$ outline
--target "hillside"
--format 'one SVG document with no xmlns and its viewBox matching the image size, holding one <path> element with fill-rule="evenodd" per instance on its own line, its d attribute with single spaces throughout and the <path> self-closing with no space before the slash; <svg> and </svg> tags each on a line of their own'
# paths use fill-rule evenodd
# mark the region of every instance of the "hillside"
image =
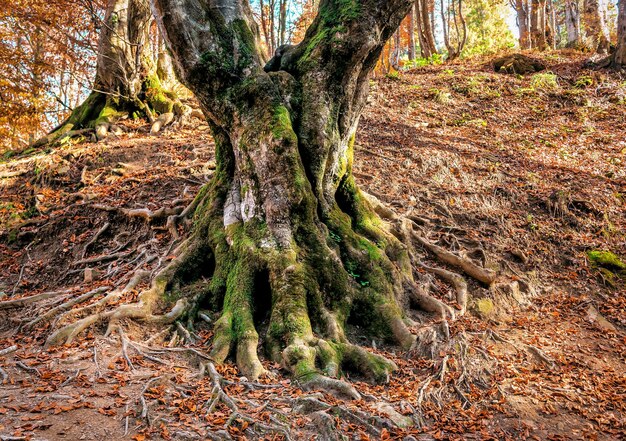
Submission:
<svg viewBox="0 0 626 441">
<path fill-rule="evenodd" d="M 493 290 L 471 282 L 470 313 L 451 323 L 449 331 L 458 346 L 430 357 L 401 352 L 381 341 L 358 341 L 394 360 L 399 368 L 386 385 L 373 386 L 357 376 L 350 378 L 364 398 L 345 402 L 323 392 L 303 391 L 275 364 L 263 361 L 272 374 L 257 384 L 241 377 L 234 365 L 226 364 L 205 376 L 199 371 L 213 333 L 210 324 L 198 323 L 189 341 L 176 346 L 177 331 L 160 335 L 141 323 L 127 322 L 125 337 L 104 335 L 106 328 L 97 325 L 68 346 L 42 347 L 61 310 L 53 311 L 63 300 L 78 299 L 73 309 L 83 308 L 113 288 L 124 286 L 135 269 L 153 272 L 171 257 L 173 235 L 185 235 L 191 225 L 184 220 L 169 226 L 166 219 L 186 207 L 215 170 L 214 149 L 208 126 L 197 120 L 185 128 L 173 127 L 156 136 L 149 136 L 149 124 L 124 122 L 124 132 L 97 143 L 68 144 L 43 151 L 27 151 L 1 159 L 0 169 L 0 300 L 9 301 L 46 292 L 56 292 L 42 302 L 0 309 L 0 375 L 7 377 L 0 386 L 0 439 L 245 439 L 363 439 L 581 439 L 618 440 L 626 435 L 626 204 L 626 84 L 619 74 L 585 68 L 581 54 L 556 52 L 542 55 L 547 71 L 524 77 L 495 73 L 487 59 L 426 67 L 370 81 L 371 96 L 357 132 L 354 171 L 361 187 L 401 214 L 411 216 L 429 240 L 507 276 L 507 284 Z M 443 300 L 450 302 L 452 287 L 433 276 L 428 281 Z M 135 299 L 142 282 L 121 294 L 117 303 Z M 432 263 L 432 254 L 417 249 L 424 262 Z M 360 339 L 358 327 L 350 337 Z"/>
</svg>

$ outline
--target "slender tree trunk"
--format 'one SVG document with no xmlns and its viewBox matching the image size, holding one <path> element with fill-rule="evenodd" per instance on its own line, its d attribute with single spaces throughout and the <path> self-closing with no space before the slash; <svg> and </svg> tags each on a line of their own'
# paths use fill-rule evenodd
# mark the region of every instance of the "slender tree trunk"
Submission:
<svg viewBox="0 0 626 441">
<path fill-rule="evenodd" d="M 185 84 L 195 93 L 215 135 L 217 168 L 212 181 L 198 197 L 195 228 L 171 270 L 157 280 L 152 291 L 143 298 L 143 304 L 157 305 L 165 288 L 204 274 L 211 280 L 197 297 L 180 297 L 177 319 L 201 304 L 212 305 L 223 312 L 216 324 L 212 356 L 220 363 L 232 352 L 243 374 L 252 380 L 264 372 L 257 355 L 259 323 L 267 316 L 265 348 L 272 359 L 279 361 L 303 383 L 358 395 L 354 390 L 335 378 L 342 367 L 352 366 L 373 379 L 385 381 L 394 364 L 348 342 L 345 331 L 346 322 L 356 323 L 374 335 L 386 336 L 408 349 L 416 342 L 402 320 L 401 299 L 414 289 L 407 251 L 374 211 L 375 203 L 358 189 L 352 173 L 353 149 L 358 122 L 366 100 L 370 75 L 384 47 L 412 6 L 410 0 L 321 1 L 320 10 L 301 43 L 290 47 L 267 65 L 274 68 L 266 73 L 259 50 L 258 31 L 246 0 L 190 2 L 155 0 L 157 15 Z M 441 305 L 419 296 L 423 308 L 440 312 Z"/>
<path fill-rule="evenodd" d="M 528 0 L 515 0 L 514 5 L 516 12 L 516 17 L 519 30 L 519 45 L 522 50 L 531 48 L 530 30 L 529 17 Z"/>
<path fill-rule="evenodd" d="M 286 36 L 287 16 L 287 0 L 280 0 L 280 45 L 286 44 Z"/>
<path fill-rule="evenodd" d="M 429 58 L 432 54 L 430 50 L 430 46 L 426 36 L 426 32 L 423 23 L 423 0 L 416 0 L 414 4 L 415 9 L 416 21 L 415 21 L 418 34 L 419 43 L 420 47 L 420 51 L 422 58 Z"/>
<path fill-rule="evenodd" d="M 409 27 L 408 52 L 409 60 L 415 60 L 416 56 L 416 52 L 415 33 L 416 29 L 415 24 L 415 17 L 416 13 L 415 2 L 414 2 L 410 12 L 409 13 Z"/>
<path fill-rule="evenodd" d="M 390 55 L 390 63 L 392 67 L 396 70 L 400 70 L 401 45 L 400 31 L 399 29 L 394 33 L 393 44 L 393 49 Z"/>
<path fill-rule="evenodd" d="M 614 63 L 615 67 L 622 68 L 626 67 L 626 0 L 619 0 L 618 5 L 617 34 L 617 42 L 615 51 L 614 56 Z"/>
<path fill-rule="evenodd" d="M 606 8 L 601 0 L 585 0 L 585 12 L 584 16 L 587 36 L 591 41 L 591 46 L 598 54 L 607 54 L 609 50 L 610 46 L 607 27 L 605 21 L 603 9 Z"/>
<path fill-rule="evenodd" d="M 565 20 L 567 36 L 567 41 L 566 46 L 570 48 L 580 48 L 581 44 L 580 25 L 579 0 L 566 0 L 565 5 Z"/>
<path fill-rule="evenodd" d="M 547 47 L 545 20 L 545 13 L 546 5 L 545 0 L 532 0 L 531 5 L 530 31 L 531 37 L 532 47 L 541 50 L 545 50 Z"/>
<path fill-rule="evenodd" d="M 437 53 L 437 50 L 433 33 L 434 25 L 433 26 L 434 20 L 433 16 L 434 10 L 434 6 L 431 0 L 422 0 L 422 27 L 424 34 L 426 43 L 431 56 Z"/>
</svg>

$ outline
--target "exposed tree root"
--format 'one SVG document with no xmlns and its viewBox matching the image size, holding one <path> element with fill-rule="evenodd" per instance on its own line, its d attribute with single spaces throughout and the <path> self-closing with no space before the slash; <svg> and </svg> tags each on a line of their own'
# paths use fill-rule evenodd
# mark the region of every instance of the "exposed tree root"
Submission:
<svg viewBox="0 0 626 441">
<path fill-rule="evenodd" d="M 400 217 L 372 198 L 371 208 L 390 223 L 363 223 L 358 233 L 352 229 L 353 218 L 338 209 L 324 221 L 324 228 L 303 231 L 306 254 L 287 246 L 282 249 L 263 236 L 263 229 L 252 221 L 246 226 L 238 222 L 222 227 L 228 216 L 228 199 L 225 192 L 215 200 L 217 190 L 208 186 L 189 205 L 155 210 L 121 208 L 95 204 L 99 209 L 148 220 L 166 219 L 174 240 L 178 238 L 176 224 L 212 204 L 204 218 L 197 218 L 193 232 L 173 253 L 174 259 L 153 278 L 150 288 L 142 291 L 135 302 L 109 308 L 139 284 L 150 273 L 138 270 L 125 287 L 112 290 L 100 288 L 65 301 L 24 324 L 29 328 L 48 320 L 55 320 L 54 330 L 46 340 L 48 345 L 70 342 L 89 327 L 101 323 L 108 324 L 107 334 L 118 330 L 124 358 L 132 369 L 132 364 L 127 352 L 131 348 L 155 363 L 164 363 L 158 356 L 169 350 L 199 351 L 189 348 L 155 348 L 130 340 L 119 325 L 124 318 L 151 324 L 169 325 L 165 332 L 173 331 L 171 344 L 195 342 L 194 335 L 179 321 L 198 318 L 214 326 L 214 335 L 210 356 L 196 353 L 202 359 L 220 364 L 232 355 L 249 385 L 266 373 L 258 354 L 260 323 L 267 325 L 266 346 L 269 357 L 281 363 L 304 389 L 321 389 L 345 398 L 360 399 L 361 395 L 343 376 L 346 371 L 355 372 L 370 381 L 384 383 L 397 366 L 385 358 L 348 341 L 345 330 L 348 322 L 353 320 L 373 335 L 397 342 L 403 349 L 433 356 L 439 344 L 449 337 L 448 322 L 466 311 L 469 296 L 468 285 L 463 276 L 446 269 L 423 265 L 417 256 L 415 245 L 424 247 L 443 263 L 457 267 L 482 283 L 491 284 L 495 279 L 495 273 L 429 242 L 413 230 L 414 222 Z M 438 276 L 455 290 L 458 311 L 432 295 L 413 278 L 420 278 L 419 268 Z M 407 326 L 408 320 L 400 306 L 410 301 L 421 310 L 436 316 L 434 323 L 421 325 L 414 336 Z M 68 292 L 40 294 L 29 298 L 0 302 L 0 309 L 19 307 Z M 108 255 L 79 260 L 76 264 L 86 264 L 127 257 L 130 251 L 117 251 Z M 358 213 L 367 202 L 353 202 L 342 210 Z M 106 223 L 85 246 L 83 255 L 107 228 Z M 87 303 L 94 295 L 110 291 L 98 301 Z M 217 320 L 203 309 L 207 307 L 214 312 L 222 312 Z M 207 231 L 214 232 L 206 238 L 200 234 Z M 227 400 L 217 391 L 217 400 Z M 322 296 L 335 292 L 327 300 Z"/>
</svg>

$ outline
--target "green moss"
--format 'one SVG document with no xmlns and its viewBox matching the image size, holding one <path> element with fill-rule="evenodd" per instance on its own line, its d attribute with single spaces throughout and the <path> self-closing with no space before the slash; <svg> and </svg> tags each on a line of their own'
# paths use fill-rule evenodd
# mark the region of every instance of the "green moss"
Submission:
<svg viewBox="0 0 626 441">
<path fill-rule="evenodd" d="M 626 270 L 626 264 L 618 256 L 613 253 L 609 251 L 592 250 L 587 252 L 587 256 L 590 261 L 594 266 L 598 267 L 602 267 L 607 269 Z"/>
<path fill-rule="evenodd" d="M 321 7 L 319 12 L 320 20 L 314 34 L 308 41 L 298 61 L 299 68 L 306 68 L 308 64 L 312 62 L 311 56 L 317 48 L 323 44 L 330 43 L 327 47 L 331 48 L 335 45 L 343 44 L 343 40 L 335 38 L 337 33 L 342 34 L 346 32 L 350 22 L 357 20 L 360 16 L 361 8 L 361 3 L 357 0 L 336 0 L 338 1 L 328 2 Z"/>
<path fill-rule="evenodd" d="M 475 299 L 473 304 L 473 308 L 477 314 L 484 318 L 489 317 L 493 313 L 495 308 L 494 304 L 492 300 L 487 298 L 478 298 L 480 299 Z"/>
<path fill-rule="evenodd" d="M 296 146 L 298 140 L 293 128 L 289 112 L 285 106 L 279 104 L 275 110 L 272 121 L 272 134 L 275 139 L 283 139 Z"/>
</svg>

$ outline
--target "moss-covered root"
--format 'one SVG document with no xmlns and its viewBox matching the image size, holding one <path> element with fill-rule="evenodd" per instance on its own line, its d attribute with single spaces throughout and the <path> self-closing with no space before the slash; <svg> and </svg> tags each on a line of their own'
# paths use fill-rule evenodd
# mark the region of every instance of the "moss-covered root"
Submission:
<svg viewBox="0 0 626 441">
<path fill-rule="evenodd" d="M 139 295 L 137 302 L 121 305 L 111 310 L 105 311 L 106 307 L 117 300 L 125 293 L 134 288 L 138 282 L 134 276 L 131 281 L 122 291 L 116 290 L 111 292 L 102 299 L 89 307 L 84 307 L 96 311 L 81 319 L 73 322 L 54 331 L 47 339 L 46 346 L 70 343 L 75 338 L 91 326 L 96 324 L 105 322 L 109 324 L 107 333 L 114 329 L 119 321 L 126 318 L 137 319 L 150 323 L 161 324 L 173 323 L 187 312 L 190 306 L 188 299 L 184 298 L 179 299 L 165 314 L 154 314 L 159 301 L 165 297 L 167 287 L 190 257 L 199 250 L 190 239 L 181 244 L 176 252 L 180 254 L 156 275 L 149 289 L 142 291 Z"/>
<path fill-rule="evenodd" d="M 231 268 L 228 275 L 227 288 L 222 315 L 216 324 L 213 344 L 212 355 L 216 362 L 221 363 L 227 358 L 232 349 L 236 345 L 236 361 L 239 368 L 248 379 L 255 380 L 266 372 L 259 360 L 257 353 L 259 337 L 254 325 L 252 300 L 255 275 L 252 265 L 254 257 L 244 254 Z"/>
<path fill-rule="evenodd" d="M 385 383 L 389 381 L 390 374 L 398 368 L 393 362 L 381 356 L 369 352 L 364 348 L 348 343 L 331 342 L 321 339 L 312 339 L 307 342 L 300 342 L 289 345 L 283 352 L 283 363 L 293 374 L 295 379 L 306 389 L 318 389 L 326 391 L 343 398 L 360 399 L 360 395 L 352 385 L 340 379 L 343 371 L 355 372 L 362 375 L 369 381 L 377 383 Z"/>
</svg>

